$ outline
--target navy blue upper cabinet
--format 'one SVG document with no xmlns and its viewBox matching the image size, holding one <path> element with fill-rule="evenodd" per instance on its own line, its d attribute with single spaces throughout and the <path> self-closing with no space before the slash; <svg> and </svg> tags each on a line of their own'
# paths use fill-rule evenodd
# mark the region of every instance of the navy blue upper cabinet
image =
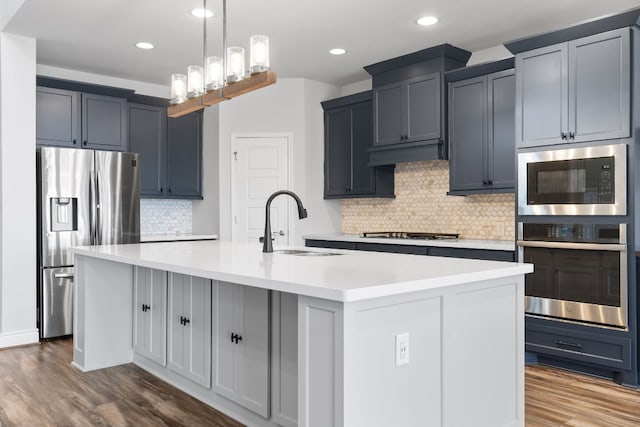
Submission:
<svg viewBox="0 0 640 427">
<path fill-rule="evenodd" d="M 167 177 L 166 192 L 167 197 L 202 199 L 202 174 L 203 112 L 198 111 L 181 117 L 168 119 L 167 134 Z"/>
<path fill-rule="evenodd" d="M 368 165 L 368 148 L 372 146 L 373 136 L 371 91 L 323 102 L 325 131 L 324 197 L 328 199 L 335 198 L 372 197 L 394 197 L 393 190 L 393 166 L 372 167 Z"/>
<path fill-rule="evenodd" d="M 516 54 L 516 139 L 519 147 L 527 147 L 628 137 L 631 131 L 630 120 L 630 28 L 621 28 Z"/>
<path fill-rule="evenodd" d="M 68 147 L 78 147 L 80 142 L 80 94 L 76 92 L 67 90 L 44 87 L 37 87 L 36 92 L 36 140 L 38 145 L 48 145 Z"/>
<path fill-rule="evenodd" d="M 444 78 L 444 72 L 465 65 L 470 56 L 469 52 L 447 44 L 443 44 L 395 58 L 365 67 L 366 71 L 372 75 L 373 97 L 373 145 L 369 150 L 369 166 L 390 165 L 402 162 L 447 159 L 447 127 L 446 94 Z"/>
<path fill-rule="evenodd" d="M 166 186 L 166 160 L 167 112 L 166 107 L 129 103 L 128 107 L 129 115 L 128 119 L 129 131 L 129 138 L 130 151 L 139 153 L 140 185 L 140 192 L 142 197 L 161 197 L 165 194 Z"/>
<path fill-rule="evenodd" d="M 440 131 L 440 92 L 441 80 L 440 73 L 433 73 L 427 76 L 415 78 L 409 80 L 380 87 L 374 90 L 374 145 L 384 145 L 435 139 L 439 139 L 443 136 Z"/>
<path fill-rule="evenodd" d="M 37 144 L 119 151 L 127 151 L 127 122 L 126 99 L 109 96 L 84 93 L 56 88 L 42 87 L 38 86 L 36 93 L 36 134 Z"/>
<path fill-rule="evenodd" d="M 480 65 L 450 72 L 446 76 L 449 83 L 449 149 L 450 171 L 450 194 L 462 195 L 467 194 L 513 192 L 515 187 L 515 145 L 514 136 L 515 78 L 513 67 L 513 58 L 493 63 Z"/>
</svg>

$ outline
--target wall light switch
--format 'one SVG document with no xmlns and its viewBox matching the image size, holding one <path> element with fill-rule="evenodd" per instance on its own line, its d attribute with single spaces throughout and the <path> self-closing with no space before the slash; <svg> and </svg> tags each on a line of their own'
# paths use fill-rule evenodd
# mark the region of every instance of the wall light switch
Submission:
<svg viewBox="0 0 640 427">
<path fill-rule="evenodd" d="M 397 335 L 395 340 L 396 356 L 395 358 L 396 362 L 396 366 L 400 366 L 409 364 L 409 333 L 403 333 Z"/>
</svg>

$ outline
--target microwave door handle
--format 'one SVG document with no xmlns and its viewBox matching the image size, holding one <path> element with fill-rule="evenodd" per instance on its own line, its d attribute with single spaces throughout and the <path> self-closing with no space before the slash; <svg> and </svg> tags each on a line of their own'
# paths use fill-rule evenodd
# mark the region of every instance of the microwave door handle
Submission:
<svg viewBox="0 0 640 427">
<path fill-rule="evenodd" d="M 528 241 L 518 240 L 516 244 L 520 247 L 549 248 L 554 249 L 567 249 L 590 250 L 610 251 L 619 252 L 627 252 L 627 247 L 623 244 L 609 244 L 587 243 L 559 242 L 535 241 Z"/>
</svg>

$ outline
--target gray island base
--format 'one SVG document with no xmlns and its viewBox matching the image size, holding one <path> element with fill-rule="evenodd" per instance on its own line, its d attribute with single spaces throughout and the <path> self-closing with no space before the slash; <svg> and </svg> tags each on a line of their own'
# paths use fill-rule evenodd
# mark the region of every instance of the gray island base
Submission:
<svg viewBox="0 0 640 427">
<path fill-rule="evenodd" d="M 249 426 L 353 427 L 422 426 L 472 427 L 524 426 L 524 275 L 533 269 L 527 264 L 367 252 L 313 249 L 340 255 L 302 256 L 279 253 L 263 254 L 258 246 L 219 241 L 76 247 L 73 365 L 83 372 L 128 363 L 135 364 Z"/>
</svg>

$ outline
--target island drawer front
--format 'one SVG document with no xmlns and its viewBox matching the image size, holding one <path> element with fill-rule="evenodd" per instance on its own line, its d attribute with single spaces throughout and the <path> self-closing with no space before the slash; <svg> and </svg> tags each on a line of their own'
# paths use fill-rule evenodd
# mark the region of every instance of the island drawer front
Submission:
<svg viewBox="0 0 640 427">
<path fill-rule="evenodd" d="M 356 242 L 333 241 L 317 240 L 313 240 L 307 239 L 304 244 L 308 247 L 313 247 L 335 249 L 341 249 L 356 250 Z"/>
<path fill-rule="evenodd" d="M 555 356 L 578 361 L 596 364 L 602 366 L 626 370 L 631 369 L 631 339 L 601 336 L 573 331 L 565 333 L 557 328 L 538 326 L 535 328 L 527 327 L 525 335 L 525 347 L 527 351 Z"/>
</svg>

